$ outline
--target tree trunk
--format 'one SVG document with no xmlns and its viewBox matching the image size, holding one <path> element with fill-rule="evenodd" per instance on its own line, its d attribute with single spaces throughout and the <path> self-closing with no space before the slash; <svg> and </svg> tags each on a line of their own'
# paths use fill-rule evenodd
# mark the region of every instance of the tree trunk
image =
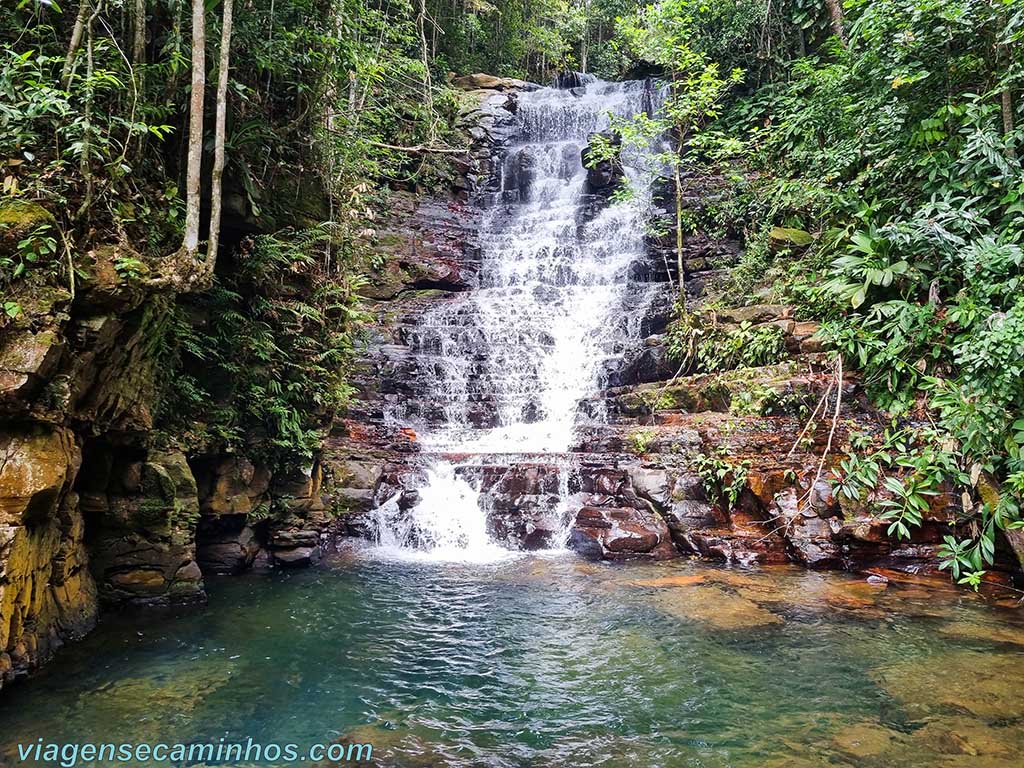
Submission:
<svg viewBox="0 0 1024 768">
<path fill-rule="evenodd" d="M 202 160 L 205 83 L 205 7 L 204 0 L 192 0 L 192 69 L 186 195 L 186 214 L 183 247 L 187 254 L 194 256 L 198 253 L 199 235 L 201 166 Z"/>
<path fill-rule="evenodd" d="M 1001 97 L 1001 107 L 1004 137 L 1007 141 L 1007 151 L 1008 159 L 1012 160 L 1016 159 L 1016 152 L 1012 142 L 1012 138 L 1015 128 L 1013 109 L 1012 94 L 1008 85 L 1002 92 Z"/>
<path fill-rule="evenodd" d="M 826 0 L 826 4 L 829 12 L 830 20 L 830 25 L 833 33 L 840 41 L 845 48 L 847 41 L 844 23 L 844 13 L 842 5 L 842 0 Z"/>
<path fill-rule="evenodd" d="M 145 63 L 146 8 L 146 0 L 135 0 L 134 7 L 133 52 L 132 59 L 133 65 L 137 68 Z M 141 89 L 141 74 L 137 75 L 139 80 Z"/>
<path fill-rule="evenodd" d="M 98 4 L 84 24 L 84 32 L 86 39 L 86 56 L 87 64 L 84 94 L 84 103 L 82 127 L 82 136 L 79 166 L 79 171 L 85 185 L 85 189 L 82 201 L 75 215 L 75 219 L 81 219 L 86 216 L 93 202 L 94 184 L 91 162 L 93 131 L 92 119 L 94 94 L 93 76 L 94 72 L 94 57 L 93 24 L 101 9 Z"/>
<path fill-rule="evenodd" d="M 62 72 L 61 79 L 62 86 L 66 91 L 69 87 L 72 70 L 77 52 L 80 46 L 84 31 L 86 21 L 91 5 L 90 0 L 82 0 L 76 17 L 68 50 Z"/>
<path fill-rule="evenodd" d="M 586 0 L 583 5 L 584 17 L 581 45 L 581 72 L 586 74 L 588 67 L 588 44 L 589 22 L 589 0 Z"/>
<path fill-rule="evenodd" d="M 1006 142 L 1006 148 L 1005 153 L 1008 160 L 1012 162 L 1016 160 L 1017 156 L 1016 150 L 1013 144 L 1013 136 L 1015 129 L 1012 92 L 1008 81 L 1001 92 L 1001 112 L 1004 138 Z M 1004 66 L 1004 76 L 1008 75 L 1013 63 L 1010 44 L 1006 43 L 999 46 Z M 1006 24 L 1004 19 L 1003 26 L 1005 30 Z"/>
<path fill-rule="evenodd" d="M 216 98 L 216 108 L 214 150 L 214 164 L 212 172 L 211 199 L 211 212 L 207 258 L 205 263 L 207 272 L 212 273 L 216 263 L 219 241 L 219 233 L 222 209 L 222 180 L 225 163 L 225 144 L 228 80 L 230 61 L 230 49 L 233 21 L 233 0 L 223 0 L 223 18 L 219 57 L 218 84 Z"/>
<path fill-rule="evenodd" d="M 675 200 L 676 228 L 676 245 L 677 267 L 679 286 L 679 299 L 680 315 L 686 315 L 685 272 L 683 253 L 683 247 L 684 241 L 682 225 L 682 189 L 679 159 L 674 164 Z"/>
<path fill-rule="evenodd" d="M 436 129 L 434 117 L 434 111 L 430 70 L 430 63 L 428 53 L 428 45 L 426 35 L 426 26 L 427 20 L 425 0 L 419 0 L 419 11 L 417 19 L 417 24 L 421 45 L 421 58 L 424 69 L 423 78 L 424 101 L 428 114 L 428 144 L 434 143 Z"/>
</svg>

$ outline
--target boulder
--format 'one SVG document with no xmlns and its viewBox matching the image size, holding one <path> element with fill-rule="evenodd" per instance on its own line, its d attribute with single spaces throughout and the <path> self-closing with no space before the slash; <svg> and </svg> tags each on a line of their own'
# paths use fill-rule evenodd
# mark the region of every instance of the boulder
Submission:
<svg viewBox="0 0 1024 768">
<path fill-rule="evenodd" d="M 636 509 L 620 507 L 588 507 L 581 508 L 577 514 L 570 537 L 570 546 L 582 555 L 592 559 L 620 560 L 627 559 L 666 559 L 676 556 L 666 524 L 657 514 Z"/>
<path fill-rule="evenodd" d="M 238 573 L 251 567 L 260 549 L 259 542 L 252 527 L 235 518 L 223 519 L 216 521 L 201 521 L 197 537 L 197 561 L 202 571 L 219 574 L 229 574 Z"/>
<path fill-rule="evenodd" d="M 519 90 L 528 88 L 529 84 L 525 81 L 513 78 L 505 78 L 483 73 L 475 73 L 468 75 L 456 77 L 451 81 L 452 86 L 460 90 L 470 91 L 483 89 L 504 91 Z"/>
<path fill-rule="evenodd" d="M 588 139 L 588 146 L 581 151 L 581 162 L 587 170 L 586 192 L 606 198 L 613 193 L 624 176 L 624 170 L 618 154 L 621 150 L 621 137 L 615 133 L 592 133 Z M 599 139 L 605 144 L 609 145 L 614 153 L 614 157 L 591 160 L 594 153 L 593 144 Z"/>
<path fill-rule="evenodd" d="M 584 88 L 587 84 L 595 81 L 595 76 L 575 71 L 563 71 L 556 74 L 551 86 L 557 89 L 574 91 Z"/>
<path fill-rule="evenodd" d="M 42 388 L 57 370 L 65 348 L 64 341 L 56 331 L 50 328 L 37 331 L 27 328 L 16 328 L 7 333 L 0 344 L 0 411 L 13 411 L 23 408 Z"/>
<path fill-rule="evenodd" d="M 671 487 L 667 471 L 662 468 L 654 468 L 634 467 L 629 470 L 630 482 L 637 495 L 655 504 L 660 508 L 665 508 L 671 500 Z"/>
<path fill-rule="evenodd" d="M 263 467 L 258 468 L 245 457 L 229 453 L 204 460 L 195 460 L 191 464 L 195 473 L 201 513 L 205 516 L 246 515 L 254 510 L 258 505 L 268 502 L 267 493 L 271 479 L 269 471 Z"/>
<path fill-rule="evenodd" d="M 316 546 L 306 546 L 286 549 L 276 549 L 272 551 L 272 556 L 274 563 L 280 566 L 290 568 L 303 567 L 307 567 L 318 562 L 321 556 L 320 548 Z"/>
<path fill-rule="evenodd" d="M 92 526 L 91 568 L 99 586 L 101 598 L 108 603 L 166 604 L 202 601 L 205 597 L 199 567 L 195 563 L 195 534 L 200 512 L 196 482 L 184 454 L 178 450 L 150 451 L 139 456 L 136 451 L 124 450 L 100 442 L 88 445 L 83 471 L 89 493 L 82 498 Z"/>
</svg>

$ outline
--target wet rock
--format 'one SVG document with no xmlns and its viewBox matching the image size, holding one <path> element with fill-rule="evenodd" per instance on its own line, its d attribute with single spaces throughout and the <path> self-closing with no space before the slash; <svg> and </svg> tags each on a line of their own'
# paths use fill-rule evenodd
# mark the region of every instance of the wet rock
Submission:
<svg viewBox="0 0 1024 768">
<path fill-rule="evenodd" d="M 510 90 L 525 89 L 530 86 L 527 82 L 520 79 L 499 77 L 483 73 L 476 73 L 454 78 L 451 84 L 456 88 L 469 91 L 479 89 L 492 90 Z"/>
<path fill-rule="evenodd" d="M 197 486 L 184 454 L 178 451 L 152 451 L 139 454 L 114 448 L 102 443 L 94 443 L 87 446 L 83 471 L 88 498 L 88 513 L 92 528 L 91 568 L 98 583 L 101 597 L 105 602 L 146 604 L 199 601 L 205 598 L 201 578 L 196 578 L 195 530 L 200 516 Z"/>
<path fill-rule="evenodd" d="M 698 586 L 708 583 L 709 577 L 707 574 L 700 573 L 696 574 L 679 574 L 630 582 L 631 586 L 650 588 L 666 588 Z"/>
<path fill-rule="evenodd" d="M 621 138 L 617 133 L 593 133 L 588 139 L 588 146 L 581 151 L 581 162 L 587 170 L 587 193 L 608 198 L 617 187 L 624 176 L 624 170 L 619 155 L 621 148 Z M 611 158 L 603 157 L 599 159 L 595 156 L 593 146 L 598 139 L 605 145 L 611 148 L 614 154 Z"/>
<path fill-rule="evenodd" d="M 197 550 L 196 557 L 202 571 L 219 574 L 231 574 L 238 573 L 251 567 L 261 548 L 253 528 L 245 524 L 244 519 L 233 518 L 207 522 L 203 520 L 197 533 Z"/>
<path fill-rule="evenodd" d="M 64 641 L 78 637 L 93 628 L 97 613 L 96 587 L 87 567 L 88 559 L 84 544 L 85 530 L 73 485 L 81 463 L 81 451 L 70 430 L 41 426 L 26 428 L 7 426 L 0 436 L 0 686 L 46 661 Z"/>
<path fill-rule="evenodd" d="M 831 484 L 827 480 L 819 479 L 813 486 L 810 491 L 808 503 L 811 508 L 821 519 L 827 519 L 842 514 L 837 499 L 834 497 Z"/>
<path fill-rule="evenodd" d="M 557 73 L 553 81 L 552 87 L 563 90 L 571 90 L 585 87 L 589 83 L 594 81 L 594 76 L 574 71 L 565 71 Z"/>
<path fill-rule="evenodd" d="M 145 286 L 140 280 L 127 278 L 118 271 L 117 265 L 127 258 L 136 263 L 141 277 L 147 277 L 150 273 L 143 256 L 125 245 L 104 245 L 91 250 L 82 261 L 86 273 L 80 284 L 76 297 L 76 309 L 86 315 L 115 317 L 135 310 L 145 302 L 148 296 Z"/>
<path fill-rule="evenodd" d="M 34 398 L 56 372 L 64 352 L 65 345 L 61 337 L 52 328 L 38 331 L 18 328 L 8 332 L 0 346 L 0 411 L 13 412 Z"/>
<path fill-rule="evenodd" d="M 948 624 L 940 628 L 940 633 L 951 637 L 988 643 L 1009 644 L 1024 647 L 1024 626 L 1017 626 L 1009 627 L 1002 624 L 992 623 L 983 623 L 977 623 L 958 622 Z"/>
<path fill-rule="evenodd" d="M 648 338 L 638 352 L 628 357 L 618 370 L 613 371 L 609 379 L 609 386 L 618 387 L 663 381 L 671 378 L 678 368 L 678 364 L 670 356 L 661 336 L 653 336 Z"/>
<path fill-rule="evenodd" d="M 280 549 L 276 548 L 272 550 L 271 554 L 275 564 L 285 567 L 307 567 L 319 561 L 321 554 L 319 547 L 301 546 L 290 548 Z"/>
<path fill-rule="evenodd" d="M 842 753 L 859 760 L 877 757 L 891 750 L 895 741 L 899 738 L 900 734 L 890 730 L 879 723 L 870 721 L 865 721 L 846 726 L 833 737 L 833 745 Z"/>
<path fill-rule="evenodd" d="M 265 467 L 258 468 L 244 456 L 228 455 L 193 460 L 190 465 L 194 471 L 200 503 L 200 511 L 204 516 L 246 515 L 262 504 L 268 502 L 267 494 L 270 483 L 270 473 Z"/>
<path fill-rule="evenodd" d="M 672 546 L 668 529 L 664 521 L 654 513 L 628 508 L 604 507 L 583 507 L 577 514 L 570 537 L 570 546 L 582 555 L 594 559 L 614 560 L 640 558 L 651 559 L 668 559 L 677 554 Z"/>
<path fill-rule="evenodd" d="M 1020 754 L 1024 746 L 1024 739 L 1014 729 L 993 727 L 972 718 L 955 716 L 929 718 L 926 724 L 914 732 L 912 740 L 916 748 L 945 755 L 965 755 L 975 757 L 980 755 L 1010 758 Z"/>
<path fill-rule="evenodd" d="M 953 650 L 948 649 L 927 657 L 909 659 L 884 666 L 872 674 L 876 682 L 905 708 L 910 717 L 925 717 L 937 714 L 966 714 L 990 724 L 1024 717 L 1024 703 L 1015 684 L 1020 668 L 1019 654 L 993 651 Z"/>
<path fill-rule="evenodd" d="M 662 508 L 666 507 L 671 499 L 671 489 L 668 472 L 664 469 L 654 468 L 634 467 L 629 470 L 629 477 L 634 491 L 641 497 L 648 500 Z"/>
<path fill-rule="evenodd" d="M 320 535 L 318 531 L 314 530 L 302 530 L 287 529 L 273 531 L 270 536 L 269 541 L 270 546 L 274 549 L 289 549 L 297 547 L 312 547 L 317 545 L 320 540 Z"/>
<path fill-rule="evenodd" d="M 714 585 L 691 587 L 660 589 L 652 596 L 651 602 L 658 610 L 683 619 L 700 623 L 721 631 L 748 630 L 754 628 L 782 624 L 784 619 L 754 602 Z"/>
</svg>

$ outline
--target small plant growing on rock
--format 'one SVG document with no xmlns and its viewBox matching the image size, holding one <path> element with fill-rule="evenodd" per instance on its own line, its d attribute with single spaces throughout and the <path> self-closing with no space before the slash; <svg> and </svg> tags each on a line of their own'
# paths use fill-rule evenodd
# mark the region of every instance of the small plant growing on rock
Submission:
<svg viewBox="0 0 1024 768">
<path fill-rule="evenodd" d="M 38 226 L 26 237 L 20 240 L 17 246 L 21 261 L 14 268 L 13 278 L 20 277 L 29 266 L 43 261 L 55 255 L 57 250 L 57 242 L 52 233 L 52 227 L 48 224 L 43 224 Z"/>
<path fill-rule="evenodd" d="M 746 486 L 750 464 L 748 460 L 733 465 L 726 457 L 723 450 L 716 455 L 711 456 L 701 453 L 695 457 L 695 468 L 702 481 L 706 494 L 726 510 L 732 509 L 736 504 L 742 491 Z"/>
<path fill-rule="evenodd" d="M 640 392 L 640 398 L 643 404 L 649 411 L 652 415 L 661 410 L 670 408 L 675 405 L 675 400 L 672 394 L 663 388 L 655 390 L 648 390 Z"/>
<path fill-rule="evenodd" d="M 692 314 L 677 321 L 669 330 L 668 349 L 673 358 L 706 372 L 726 371 L 738 368 L 765 366 L 781 362 L 786 358 L 785 335 L 781 328 L 773 324 L 755 326 L 745 321 L 731 331 Z"/>
<path fill-rule="evenodd" d="M 656 434 L 651 430 L 641 430 L 632 434 L 633 452 L 639 454 L 646 454 Z"/>
<path fill-rule="evenodd" d="M 114 269 L 121 278 L 127 280 L 136 280 L 143 276 L 148 270 L 145 264 L 141 261 L 135 258 L 126 256 L 116 259 L 114 263 Z"/>
</svg>

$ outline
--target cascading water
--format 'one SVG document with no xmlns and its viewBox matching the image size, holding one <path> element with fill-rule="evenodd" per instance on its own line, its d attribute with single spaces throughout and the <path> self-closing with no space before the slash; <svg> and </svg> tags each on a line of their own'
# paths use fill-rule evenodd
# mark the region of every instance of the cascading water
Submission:
<svg viewBox="0 0 1024 768">
<path fill-rule="evenodd" d="M 466 468 L 494 462 L 540 461 L 560 466 L 558 501 L 548 510 L 553 519 L 566 516 L 573 433 L 584 418 L 579 402 L 602 388 L 607 364 L 638 339 L 645 306 L 658 288 L 630 283 L 630 267 L 644 258 L 643 223 L 648 197 L 647 176 L 627 151 L 621 159 L 634 196 L 629 202 L 596 206 L 587 194 L 587 173 L 580 158 L 591 134 L 609 128 L 609 113 L 628 117 L 649 109 L 653 93 L 644 82 L 607 83 L 588 79 L 585 85 L 568 90 L 544 88 L 518 96 L 516 139 L 500 153 L 502 202 L 486 209 L 481 235 L 482 253 L 478 289 L 450 300 L 425 314 L 411 335 L 411 345 L 427 375 L 428 398 L 440 412 L 442 425 L 424 425 L 398 403 L 389 416 L 394 426 L 415 428 L 430 466 L 416 506 L 402 510 L 396 497 L 379 506 L 373 520 L 380 545 L 446 559 L 486 560 L 507 553 L 487 533 L 486 501 L 466 477 Z"/>
</svg>

